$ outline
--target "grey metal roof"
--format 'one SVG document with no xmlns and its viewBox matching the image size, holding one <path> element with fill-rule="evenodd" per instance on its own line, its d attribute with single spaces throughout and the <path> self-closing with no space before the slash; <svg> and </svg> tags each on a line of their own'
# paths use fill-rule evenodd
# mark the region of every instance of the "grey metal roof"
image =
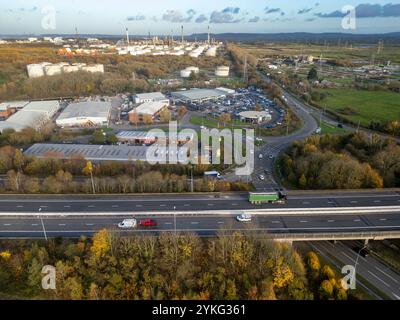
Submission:
<svg viewBox="0 0 400 320">
<path fill-rule="evenodd" d="M 87 101 L 89 102 L 70 103 L 60 115 L 56 120 L 61 120 L 74 118 L 85 117 L 101 117 L 108 118 L 111 108 L 111 102 L 107 102 Z"/>
<path fill-rule="evenodd" d="M 221 90 L 215 89 L 191 89 L 189 90 L 173 92 L 172 91 L 172 96 L 177 99 L 184 100 L 203 100 L 219 98 L 225 97 L 227 94 L 227 92 Z"/>
<path fill-rule="evenodd" d="M 187 154 L 188 148 L 184 147 L 177 148 L 177 152 L 167 150 L 165 146 L 150 147 L 144 146 L 106 145 L 88 145 L 66 144 L 43 144 L 39 143 L 33 145 L 24 152 L 25 155 L 31 155 L 40 158 L 48 157 L 53 158 L 67 159 L 73 157 L 82 157 L 87 160 L 98 161 L 134 161 L 139 160 L 144 162 L 156 160 L 158 156 L 163 155 L 170 154 L 173 156 L 177 156 L 178 159 L 184 159 L 186 154 Z"/>
</svg>

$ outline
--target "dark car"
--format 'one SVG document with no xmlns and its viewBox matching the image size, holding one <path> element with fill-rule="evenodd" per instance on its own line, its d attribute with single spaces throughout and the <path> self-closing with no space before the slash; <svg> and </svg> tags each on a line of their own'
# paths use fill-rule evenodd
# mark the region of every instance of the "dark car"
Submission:
<svg viewBox="0 0 400 320">
<path fill-rule="evenodd" d="M 361 256 L 365 258 L 366 257 L 369 255 L 369 250 L 366 248 L 356 247 L 354 247 L 351 249 Z"/>
<path fill-rule="evenodd" d="M 338 128 L 343 128 L 343 124 L 339 123 L 337 125 Z"/>
</svg>

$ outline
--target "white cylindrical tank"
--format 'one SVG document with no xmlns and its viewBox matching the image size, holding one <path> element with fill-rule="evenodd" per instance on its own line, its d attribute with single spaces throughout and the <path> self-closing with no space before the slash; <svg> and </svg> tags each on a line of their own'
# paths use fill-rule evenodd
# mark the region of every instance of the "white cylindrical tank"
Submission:
<svg viewBox="0 0 400 320">
<path fill-rule="evenodd" d="M 180 76 L 183 78 L 189 78 L 192 72 L 193 71 L 187 70 L 189 69 L 185 69 L 180 71 Z"/>
<path fill-rule="evenodd" d="M 44 67 L 45 74 L 48 76 L 52 76 L 61 74 L 62 72 L 62 67 L 59 65 L 48 65 Z"/>
<path fill-rule="evenodd" d="M 44 67 L 40 64 L 29 64 L 31 65 L 27 65 L 27 70 L 29 78 L 36 78 L 41 77 L 45 75 L 44 71 Z"/>
<path fill-rule="evenodd" d="M 221 66 L 217 67 L 215 71 L 215 75 L 218 77 L 227 77 L 229 76 L 229 72 L 230 70 L 229 66 Z"/>
<path fill-rule="evenodd" d="M 193 66 L 189 66 L 191 67 L 188 67 L 185 69 L 191 72 L 195 72 L 194 73 L 198 74 L 200 70 L 198 69 L 200 68 Z"/>
<path fill-rule="evenodd" d="M 206 52 L 206 54 L 204 55 L 211 57 L 215 57 L 217 52 L 217 48 L 215 47 L 210 47 Z"/>
</svg>

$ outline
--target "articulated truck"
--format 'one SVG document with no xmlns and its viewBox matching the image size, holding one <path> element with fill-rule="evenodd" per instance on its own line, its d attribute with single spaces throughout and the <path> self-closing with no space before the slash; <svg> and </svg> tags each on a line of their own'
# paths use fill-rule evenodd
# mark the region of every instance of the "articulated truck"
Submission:
<svg viewBox="0 0 400 320">
<path fill-rule="evenodd" d="M 282 204 L 286 203 L 287 199 L 287 195 L 279 191 L 280 192 L 250 192 L 249 195 L 249 202 L 252 204 L 260 204 L 273 203 Z"/>
</svg>

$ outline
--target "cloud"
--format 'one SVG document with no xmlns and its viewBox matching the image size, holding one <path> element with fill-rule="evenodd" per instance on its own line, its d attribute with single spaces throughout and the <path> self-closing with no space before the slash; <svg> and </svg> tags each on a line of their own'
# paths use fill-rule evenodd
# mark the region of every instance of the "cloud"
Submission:
<svg viewBox="0 0 400 320">
<path fill-rule="evenodd" d="M 395 4 L 389 3 L 384 5 L 376 4 L 360 4 L 355 7 L 356 17 L 359 18 L 363 18 L 386 17 L 400 17 L 400 4 Z M 344 17 L 348 13 L 344 13 L 338 10 L 328 13 L 317 13 L 314 15 L 323 18 L 340 18 Z"/>
<path fill-rule="evenodd" d="M 198 23 L 202 23 L 208 20 L 208 18 L 203 14 L 202 14 L 196 18 L 195 22 Z"/>
<path fill-rule="evenodd" d="M 266 7 L 264 11 L 265 11 L 265 14 L 269 14 L 281 12 L 281 9 L 279 8 L 270 8 Z"/>
<path fill-rule="evenodd" d="M 311 22 L 317 20 L 314 18 L 308 18 L 303 21 L 307 22 Z"/>
<path fill-rule="evenodd" d="M 227 13 L 238 14 L 240 12 L 240 8 L 238 7 L 228 7 L 223 10 L 222 11 L 223 13 Z"/>
<path fill-rule="evenodd" d="M 146 20 L 146 17 L 142 15 L 138 15 L 134 16 L 131 16 L 127 17 L 127 21 L 141 21 Z"/>
<path fill-rule="evenodd" d="M 238 23 L 242 21 L 244 19 L 240 18 L 242 19 L 235 18 L 233 14 L 231 13 L 226 12 L 222 11 L 213 11 L 210 17 L 210 22 L 213 23 Z"/>
<path fill-rule="evenodd" d="M 303 14 L 308 13 L 314 9 L 312 8 L 305 8 L 298 11 L 299 16 L 301 14 Z"/>
<path fill-rule="evenodd" d="M 193 9 L 189 9 L 187 12 L 187 15 L 192 16 L 196 15 L 197 12 Z"/>
<path fill-rule="evenodd" d="M 176 10 L 169 10 L 162 16 L 162 20 L 174 23 L 181 23 L 185 22 L 187 23 L 191 21 L 193 17 L 193 15 L 190 15 L 186 17 L 184 17 L 180 11 Z"/>
<path fill-rule="evenodd" d="M 249 20 L 248 22 L 251 23 L 255 23 L 259 22 L 260 18 L 259 16 L 256 16 L 250 19 Z"/>
<path fill-rule="evenodd" d="M 13 9 L 5 9 L 4 12 L 16 12 L 14 11 L 19 12 L 34 12 L 38 10 L 38 7 L 36 6 L 29 8 L 19 7 L 21 8 L 16 8 L 15 10 Z"/>
</svg>

